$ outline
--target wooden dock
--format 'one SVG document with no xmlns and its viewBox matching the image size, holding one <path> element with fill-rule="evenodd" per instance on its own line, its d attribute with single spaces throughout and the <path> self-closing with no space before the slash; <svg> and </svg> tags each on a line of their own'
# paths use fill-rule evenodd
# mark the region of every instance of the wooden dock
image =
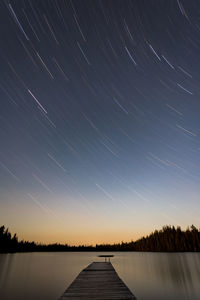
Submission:
<svg viewBox="0 0 200 300">
<path fill-rule="evenodd" d="M 81 272 L 67 289 L 64 293 L 58 300 L 79 300 L 77 299 L 85 300 L 89 299 L 98 300 L 113 300 L 117 299 L 124 300 L 132 299 L 136 300 L 136 298 L 124 283 L 119 277 L 114 268 L 110 262 L 93 262 L 86 268 L 81 271 Z"/>
</svg>

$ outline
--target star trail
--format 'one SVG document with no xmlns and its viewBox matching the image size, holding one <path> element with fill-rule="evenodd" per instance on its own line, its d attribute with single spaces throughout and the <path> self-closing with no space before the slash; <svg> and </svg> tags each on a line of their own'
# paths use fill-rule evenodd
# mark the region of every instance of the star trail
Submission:
<svg viewBox="0 0 200 300">
<path fill-rule="evenodd" d="M 170 0 L 166 1 L 106 0 L 43 0 L 5 0 L 0 3 L 1 26 L 0 31 L 0 69 L 0 221 L 22 238 L 42 242 L 92 243 L 130 241 L 166 224 L 185 226 L 192 224 L 199 226 L 200 160 L 200 120 L 199 116 L 200 108 L 200 21 L 199 17 L 200 1 Z"/>
</svg>

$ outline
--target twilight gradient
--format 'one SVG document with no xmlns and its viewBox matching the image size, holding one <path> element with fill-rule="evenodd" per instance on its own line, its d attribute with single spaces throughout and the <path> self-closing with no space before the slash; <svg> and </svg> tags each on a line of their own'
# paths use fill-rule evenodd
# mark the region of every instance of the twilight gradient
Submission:
<svg viewBox="0 0 200 300">
<path fill-rule="evenodd" d="M 193 0 L 143 1 L 113 0 L 61 1 L 5 0 L 0 2 L 0 17 L 4 26 L 0 26 L 0 61 L 1 65 L 0 84 L 0 223 L 9 227 L 12 232 L 17 232 L 20 239 L 34 240 L 40 242 L 59 242 L 73 244 L 92 244 L 106 242 L 117 242 L 134 240 L 166 224 L 180 225 L 184 228 L 189 225 L 199 226 L 200 195 L 200 114 L 200 21 L 199 16 L 200 2 Z"/>
</svg>

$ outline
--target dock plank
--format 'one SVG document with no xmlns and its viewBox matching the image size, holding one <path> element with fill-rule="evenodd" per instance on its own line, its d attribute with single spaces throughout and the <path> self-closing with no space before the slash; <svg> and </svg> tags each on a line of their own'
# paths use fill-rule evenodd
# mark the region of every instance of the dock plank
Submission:
<svg viewBox="0 0 200 300">
<path fill-rule="evenodd" d="M 118 299 L 125 300 L 136 300 L 136 298 L 120 278 L 114 268 L 110 262 L 92 262 L 87 268 L 83 269 L 59 299 L 60 300 L 75 300 L 79 299 L 84 300 L 90 299 L 97 300 L 120 300 Z"/>
</svg>

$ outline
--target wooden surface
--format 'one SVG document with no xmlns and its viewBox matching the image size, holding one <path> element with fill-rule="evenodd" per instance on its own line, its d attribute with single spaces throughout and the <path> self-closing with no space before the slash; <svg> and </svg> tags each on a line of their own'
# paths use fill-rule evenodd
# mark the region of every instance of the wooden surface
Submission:
<svg viewBox="0 0 200 300">
<path fill-rule="evenodd" d="M 119 277 L 111 263 L 107 262 L 94 262 L 86 268 L 81 271 L 81 272 L 67 289 L 64 293 L 59 300 L 79 300 L 77 299 L 85 300 L 89 299 L 98 300 L 107 300 L 122 299 L 120 300 L 136 299 L 135 297 L 128 288 Z"/>
</svg>

